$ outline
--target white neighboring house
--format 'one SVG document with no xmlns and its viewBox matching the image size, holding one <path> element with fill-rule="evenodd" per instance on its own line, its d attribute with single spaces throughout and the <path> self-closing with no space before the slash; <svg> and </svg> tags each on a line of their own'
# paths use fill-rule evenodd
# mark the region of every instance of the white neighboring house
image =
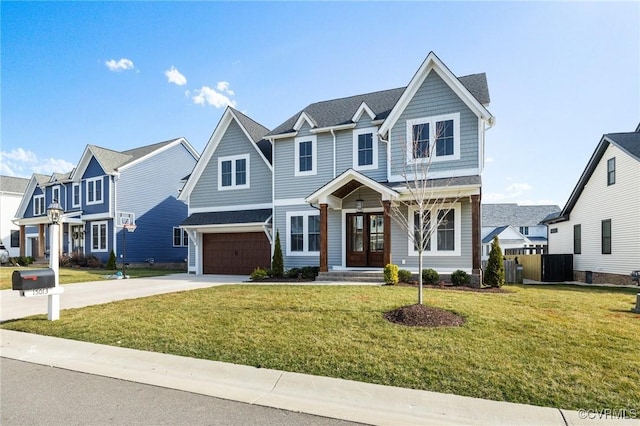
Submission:
<svg viewBox="0 0 640 426">
<path fill-rule="evenodd" d="M 483 260 L 488 258 L 494 236 L 498 236 L 503 255 L 506 249 L 535 248 L 539 252 L 546 252 L 547 246 L 547 225 L 541 222 L 546 218 L 561 211 L 558 205 L 520 205 L 513 203 L 499 203 L 497 204 L 482 204 L 482 230 Z"/>
<path fill-rule="evenodd" d="M 25 191 L 29 182 L 29 179 L 7 176 L 0 176 L 0 230 L 1 244 L 8 250 L 10 257 L 16 257 L 20 255 L 19 238 L 19 226 L 15 225 L 12 221 L 17 211 Z"/>
<path fill-rule="evenodd" d="M 549 253 L 554 254 L 573 254 L 575 280 L 592 283 L 634 284 L 629 275 L 634 270 L 640 270 L 640 124 L 635 132 L 604 134 L 600 141 L 565 206 L 557 217 L 550 218 L 545 221 L 549 227 Z"/>
</svg>

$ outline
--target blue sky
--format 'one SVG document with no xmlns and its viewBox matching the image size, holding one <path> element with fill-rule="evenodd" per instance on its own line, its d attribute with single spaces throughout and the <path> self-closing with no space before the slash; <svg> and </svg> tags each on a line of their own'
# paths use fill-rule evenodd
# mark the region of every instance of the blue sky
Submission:
<svg viewBox="0 0 640 426">
<path fill-rule="evenodd" d="M 406 85 L 431 50 L 458 76 L 486 71 L 492 101 L 489 108 L 498 122 L 487 134 L 487 163 L 483 178 L 483 202 L 553 203 L 563 206 L 603 133 L 633 131 L 640 121 L 640 2 L 583 2 L 348 2 L 257 2 L 1 2 L 1 150 L 0 174 L 28 177 L 33 173 L 70 172 L 88 143 L 121 151 L 183 136 L 201 153 L 228 103 L 271 129 L 310 103 Z"/>
</svg>

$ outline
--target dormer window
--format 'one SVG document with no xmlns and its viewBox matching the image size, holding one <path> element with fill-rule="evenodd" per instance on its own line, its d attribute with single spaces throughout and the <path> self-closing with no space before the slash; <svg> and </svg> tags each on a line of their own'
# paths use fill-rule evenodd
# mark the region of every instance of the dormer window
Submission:
<svg viewBox="0 0 640 426">
<path fill-rule="evenodd" d="M 249 154 L 242 154 L 244 155 L 221 157 L 218 160 L 218 190 L 225 190 L 249 188 Z"/>
<path fill-rule="evenodd" d="M 315 175 L 317 172 L 317 140 L 316 136 L 308 136 L 306 137 L 299 137 L 295 139 L 295 157 L 296 165 L 294 173 L 295 176 Z"/>
<path fill-rule="evenodd" d="M 407 162 L 423 161 L 425 162 L 436 161 L 456 160 L 460 158 L 460 132 L 459 130 L 460 114 L 458 113 L 407 120 Z"/>
<path fill-rule="evenodd" d="M 353 168 L 357 170 L 378 169 L 378 147 L 377 128 L 364 128 L 360 129 L 354 130 L 353 135 Z"/>
</svg>

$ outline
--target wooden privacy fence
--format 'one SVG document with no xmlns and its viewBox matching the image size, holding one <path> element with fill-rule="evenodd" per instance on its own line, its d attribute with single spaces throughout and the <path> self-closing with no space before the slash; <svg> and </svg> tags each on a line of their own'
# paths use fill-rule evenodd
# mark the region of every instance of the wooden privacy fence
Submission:
<svg viewBox="0 0 640 426">
<path fill-rule="evenodd" d="M 503 262 L 505 273 L 505 283 L 517 283 L 516 270 L 516 263 L 514 260 L 504 259 Z M 482 266 L 483 270 L 486 270 L 488 262 L 487 260 L 482 260 Z"/>
<path fill-rule="evenodd" d="M 542 254 L 531 254 L 529 255 L 507 255 L 505 256 L 507 259 L 515 262 L 516 258 L 518 263 L 523 266 L 523 278 L 540 282 L 542 279 Z"/>
</svg>

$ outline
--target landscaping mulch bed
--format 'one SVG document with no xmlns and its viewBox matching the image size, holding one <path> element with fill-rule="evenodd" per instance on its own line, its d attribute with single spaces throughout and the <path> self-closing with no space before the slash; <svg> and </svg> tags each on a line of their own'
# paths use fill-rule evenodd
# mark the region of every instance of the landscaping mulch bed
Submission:
<svg viewBox="0 0 640 426">
<path fill-rule="evenodd" d="M 384 316 L 388 321 L 402 325 L 416 327 L 442 327 L 461 326 L 464 322 L 464 318 L 452 312 L 422 304 L 416 304 L 401 307 L 385 313 Z"/>
</svg>

